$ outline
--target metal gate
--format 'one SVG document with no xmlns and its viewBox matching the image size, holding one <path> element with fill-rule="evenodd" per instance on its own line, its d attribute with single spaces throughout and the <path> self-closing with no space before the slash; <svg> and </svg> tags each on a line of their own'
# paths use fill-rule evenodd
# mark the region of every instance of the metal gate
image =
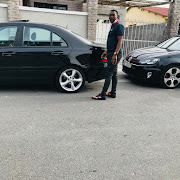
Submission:
<svg viewBox="0 0 180 180">
<path fill-rule="evenodd" d="M 139 48 L 143 48 L 145 47 L 152 46 L 168 38 L 165 35 L 166 23 L 150 22 L 127 20 L 126 21 L 120 20 L 120 23 L 124 25 L 125 29 L 124 39 L 123 44 L 123 57 L 125 57 L 129 52 Z M 99 20 L 97 23 L 96 37 L 96 41 L 97 43 L 106 44 L 108 34 L 110 29 L 110 25 L 109 21 L 105 20 Z"/>
</svg>

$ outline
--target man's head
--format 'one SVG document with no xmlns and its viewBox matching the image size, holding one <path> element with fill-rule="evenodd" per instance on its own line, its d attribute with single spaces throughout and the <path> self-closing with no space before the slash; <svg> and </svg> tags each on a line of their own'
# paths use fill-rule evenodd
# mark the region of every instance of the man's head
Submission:
<svg viewBox="0 0 180 180">
<path fill-rule="evenodd" d="M 111 10 L 109 15 L 109 19 L 112 24 L 115 20 L 119 19 L 118 18 L 118 11 L 116 10 Z"/>
</svg>

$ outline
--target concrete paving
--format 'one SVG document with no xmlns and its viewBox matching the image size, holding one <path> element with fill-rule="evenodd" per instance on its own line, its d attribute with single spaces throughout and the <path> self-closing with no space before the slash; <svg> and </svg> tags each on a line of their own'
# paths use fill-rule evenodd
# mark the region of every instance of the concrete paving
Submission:
<svg viewBox="0 0 180 180">
<path fill-rule="evenodd" d="M 116 99 L 107 98 L 107 101 L 95 101 L 90 98 L 100 92 L 103 82 L 101 81 L 85 85 L 81 92 L 73 94 L 68 93 L 60 93 L 48 87 L 0 87 L 0 180 L 180 180 L 180 87 L 172 90 L 166 89 L 162 89 L 157 86 L 131 80 L 124 74 L 120 70 L 117 95 Z"/>
</svg>

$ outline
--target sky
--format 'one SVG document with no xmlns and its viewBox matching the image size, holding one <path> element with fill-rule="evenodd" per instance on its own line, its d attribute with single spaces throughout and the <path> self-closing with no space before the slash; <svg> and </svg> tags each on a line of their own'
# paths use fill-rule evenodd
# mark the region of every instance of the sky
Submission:
<svg viewBox="0 0 180 180">
<path fill-rule="evenodd" d="M 169 8 L 169 4 L 164 4 L 166 5 L 159 5 L 155 7 L 160 7 Z M 146 1 L 150 1 L 157 2 L 155 1 L 160 2 L 167 2 L 167 0 L 148 0 Z"/>
<path fill-rule="evenodd" d="M 169 4 L 164 4 L 166 5 L 159 5 L 155 7 L 158 7 L 169 8 Z"/>
</svg>

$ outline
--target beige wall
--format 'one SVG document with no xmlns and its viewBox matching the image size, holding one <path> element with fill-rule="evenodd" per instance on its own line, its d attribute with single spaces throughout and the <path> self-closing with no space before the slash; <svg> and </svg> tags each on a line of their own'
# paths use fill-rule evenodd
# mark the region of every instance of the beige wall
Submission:
<svg viewBox="0 0 180 180">
<path fill-rule="evenodd" d="M 25 7 L 21 6 L 20 9 L 20 15 L 21 19 L 27 19 L 33 22 L 45 23 L 50 24 L 58 25 L 64 27 L 86 38 L 87 36 L 87 13 L 74 12 L 66 11 L 54 10 L 38 8 L 30 7 Z"/>
<path fill-rule="evenodd" d="M 141 8 L 135 7 L 130 8 L 128 11 L 127 9 L 126 16 L 126 20 L 130 19 L 129 20 L 143 21 L 147 22 L 151 21 L 156 22 L 167 22 L 167 17 L 162 16 L 152 12 L 150 12 Z"/>
<path fill-rule="evenodd" d="M 36 22 L 50 24 L 58 25 L 64 27 L 86 38 L 87 38 L 87 13 L 85 12 L 65 11 L 55 10 L 39 8 L 30 7 L 26 7 L 20 6 L 20 19 L 26 19 L 31 21 L 32 22 Z M 0 10 L 1 14 L 0 18 L 0 22 L 3 22 L 8 21 L 7 9 L 7 5 L 5 4 L 0 4 Z"/>
<path fill-rule="evenodd" d="M 7 3 L 8 0 L 0 0 L 0 3 Z"/>
<path fill-rule="evenodd" d="M 0 4 L 0 22 L 7 22 L 8 20 L 7 6 L 6 4 Z"/>
<path fill-rule="evenodd" d="M 98 5 L 98 13 L 97 11 L 98 15 L 98 19 L 102 19 L 107 20 L 109 19 L 109 14 L 110 10 L 114 9 L 117 10 L 120 16 L 120 20 L 121 19 L 125 20 L 126 18 L 126 7 L 115 6 L 105 5 Z M 86 12 L 87 10 L 87 3 L 83 3 L 83 11 Z"/>
</svg>

